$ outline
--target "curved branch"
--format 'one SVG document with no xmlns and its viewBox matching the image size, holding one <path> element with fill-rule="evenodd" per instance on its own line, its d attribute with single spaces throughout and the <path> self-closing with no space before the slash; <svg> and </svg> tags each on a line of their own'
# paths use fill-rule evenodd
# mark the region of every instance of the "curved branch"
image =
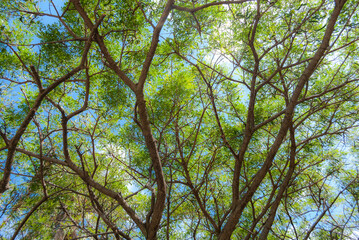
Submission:
<svg viewBox="0 0 359 240">
<path fill-rule="evenodd" d="M 32 209 L 27 213 L 25 217 L 21 222 L 20 224 L 15 231 L 11 238 L 11 240 L 15 240 L 16 236 L 17 236 L 21 229 L 25 224 L 26 222 L 37 209 L 45 202 L 51 197 L 59 192 L 56 192 L 47 196 L 44 196 Z"/>
<path fill-rule="evenodd" d="M 183 7 L 177 5 L 173 5 L 173 9 L 180 10 L 178 11 L 183 11 L 193 13 L 206 8 L 213 6 L 221 5 L 236 4 L 241 4 L 247 2 L 256 1 L 254 0 L 241 0 L 239 1 L 230 1 L 214 2 L 206 4 L 203 5 L 195 8 L 191 8 Z"/>
<path fill-rule="evenodd" d="M 280 129 L 274 142 L 260 170 L 255 175 L 252 182 L 244 196 L 233 204 L 233 210 L 229 217 L 227 222 L 222 231 L 219 237 L 220 240 L 226 240 L 230 238 L 245 208 L 266 175 L 286 135 L 293 118 L 295 108 L 298 103 L 299 98 L 304 86 L 309 80 L 311 76 L 314 72 L 319 62 L 322 58 L 329 45 L 330 40 L 337 20 L 346 1 L 341 1 L 340 5 L 336 5 L 328 22 L 326 30 L 321 43 L 318 49 L 301 76 L 291 98 L 286 110 Z"/>
<path fill-rule="evenodd" d="M 156 26 L 153 32 L 153 34 L 150 48 L 148 52 L 142 68 L 141 74 L 139 80 L 137 88 L 138 88 L 138 91 L 142 92 L 143 90 L 144 84 L 147 77 L 148 73 L 150 67 L 157 48 L 158 46 L 160 33 L 168 17 L 170 12 L 173 8 L 174 0 L 168 0 L 164 10 L 159 21 Z"/>
</svg>

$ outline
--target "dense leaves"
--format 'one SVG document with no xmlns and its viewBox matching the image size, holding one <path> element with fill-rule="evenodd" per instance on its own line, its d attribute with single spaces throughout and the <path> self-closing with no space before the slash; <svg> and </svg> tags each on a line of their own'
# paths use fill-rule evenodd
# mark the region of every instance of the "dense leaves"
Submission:
<svg viewBox="0 0 359 240">
<path fill-rule="evenodd" d="M 0 193 L 0 238 L 9 239 L 301 239 L 355 239 L 359 238 L 358 191 L 358 85 L 359 2 L 353 0 L 319 1 L 246 1 L 169 0 L 29 1 L 0 1 Z"/>
</svg>

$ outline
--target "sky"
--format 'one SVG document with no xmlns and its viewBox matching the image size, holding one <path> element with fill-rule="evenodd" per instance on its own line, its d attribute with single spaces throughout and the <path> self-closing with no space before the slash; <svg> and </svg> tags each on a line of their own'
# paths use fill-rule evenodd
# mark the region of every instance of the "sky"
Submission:
<svg viewBox="0 0 359 240">
<path fill-rule="evenodd" d="M 41 10 L 41 11 L 52 14 L 56 14 L 56 12 L 54 8 L 50 3 L 42 1 L 39 2 L 39 7 Z M 45 25 L 48 25 L 54 23 L 58 21 L 58 19 L 53 18 L 46 16 L 41 16 L 40 18 Z M 60 0 L 55 0 L 54 3 L 59 12 L 60 11 L 62 10 L 60 10 L 64 3 L 64 1 Z M 354 237 L 359 237 L 359 230 L 355 230 L 357 231 L 353 231 L 353 233 L 351 237 L 356 238 Z M 223 64 L 227 66 L 231 64 L 228 60 L 224 59 L 223 58 L 222 64 Z M 215 57 L 215 58 L 219 58 L 223 56 L 219 53 L 215 52 L 213 53 Z M 134 192 L 137 188 L 135 186 L 131 186 L 129 187 L 133 189 L 129 189 Z M 34 39 L 35 42 L 40 40 L 38 39 Z M 1 221 L 3 219 L 0 219 L 0 223 Z"/>
</svg>

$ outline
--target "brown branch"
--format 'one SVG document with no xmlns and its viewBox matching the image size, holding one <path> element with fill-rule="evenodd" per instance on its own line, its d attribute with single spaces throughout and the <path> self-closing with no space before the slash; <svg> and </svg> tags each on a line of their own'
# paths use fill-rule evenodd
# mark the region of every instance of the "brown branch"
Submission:
<svg viewBox="0 0 359 240">
<path fill-rule="evenodd" d="M 66 164 L 85 182 L 85 183 L 94 188 L 100 192 L 114 199 L 118 202 L 131 218 L 137 225 L 143 233 L 146 233 L 145 225 L 132 208 L 128 204 L 122 196 L 121 193 L 116 192 L 110 189 L 109 189 L 95 181 L 88 173 L 88 172 L 82 169 L 75 164 L 71 159 L 68 149 L 68 133 L 67 124 L 69 119 L 62 112 L 62 123 L 63 149 Z"/>
<path fill-rule="evenodd" d="M 67 116 L 67 119 L 70 119 L 75 116 L 81 113 L 87 109 L 89 97 L 90 91 L 90 78 L 88 72 L 88 68 L 86 68 L 86 74 L 87 80 L 86 78 L 85 95 L 85 99 L 82 107 L 79 109 L 73 112 Z"/>
<path fill-rule="evenodd" d="M 33 65 L 30 66 L 30 67 L 32 75 L 36 84 L 37 84 L 40 92 L 44 90 L 43 89 L 41 82 L 40 77 L 38 73 Z"/>
<path fill-rule="evenodd" d="M 139 79 L 137 87 L 137 91 L 139 92 L 143 92 L 144 83 L 145 83 L 148 73 L 150 67 L 157 48 L 158 46 L 160 33 L 166 21 L 175 1 L 176 0 L 168 0 L 166 4 L 165 8 L 161 16 L 159 21 L 156 26 L 153 32 L 150 49 L 149 50 L 145 59 Z"/>
<path fill-rule="evenodd" d="M 97 29 L 95 29 L 95 25 L 94 25 L 81 5 L 79 0 L 71 0 L 75 8 L 80 15 L 83 19 L 87 27 L 88 27 L 92 30 L 94 30 L 94 37 L 103 55 L 107 62 L 108 67 L 110 67 L 122 80 L 127 86 L 129 86 L 132 91 L 135 91 L 136 87 L 132 80 L 123 72 L 112 57 L 105 44 L 102 36 L 100 36 Z"/>
<path fill-rule="evenodd" d="M 180 162 L 185 173 L 185 177 L 187 181 L 189 187 L 192 191 L 197 202 L 203 214 L 208 220 L 212 225 L 214 227 L 215 231 L 219 231 L 219 227 L 218 226 L 212 217 L 206 209 L 205 204 L 202 200 L 199 194 L 199 188 L 196 188 L 193 183 L 191 179 L 190 173 L 188 169 L 188 164 L 185 159 L 181 146 L 178 131 L 178 127 L 176 127 L 175 134 L 176 136 L 176 140 L 178 147 L 181 159 L 181 162 Z M 215 159 L 214 156 L 212 160 Z"/>
<path fill-rule="evenodd" d="M 44 98 L 53 90 L 62 83 L 80 71 L 85 68 L 86 61 L 88 52 L 89 52 L 92 40 L 91 41 L 92 36 L 97 32 L 96 27 L 92 32 L 88 40 L 85 45 L 82 56 L 79 66 L 75 68 L 57 80 L 47 88 L 40 92 L 35 101 L 32 107 L 21 124 L 19 128 L 16 132 L 14 137 L 10 141 L 8 147 L 8 151 L 3 177 L 0 183 L 0 194 L 6 191 L 9 187 L 10 175 L 16 149 L 19 141 L 26 129 L 32 119 L 40 106 Z M 100 23 L 104 16 L 98 21 L 97 28 Z M 18 56 L 20 61 L 23 62 L 15 51 L 13 52 Z M 30 73 L 30 70 L 24 65 L 24 66 Z"/>
<path fill-rule="evenodd" d="M 340 191 L 334 199 L 319 216 L 307 232 L 306 236 L 302 239 L 305 240 L 307 240 L 308 239 L 315 228 L 316 226 L 330 209 L 334 204 L 343 192 L 347 190 L 347 188 L 351 186 L 351 185 L 357 181 L 357 178 L 356 178 L 348 184 L 345 188 Z"/>
<path fill-rule="evenodd" d="M 255 88 L 259 71 L 259 62 L 260 62 L 257 51 L 254 45 L 256 32 L 259 22 L 261 16 L 260 9 L 260 2 L 261 1 L 257 0 L 257 14 L 254 20 L 253 27 L 248 35 L 250 48 L 252 52 L 255 61 L 253 73 L 251 81 L 250 90 L 250 94 L 248 107 L 247 114 L 247 120 L 245 126 L 243 141 L 241 145 L 240 149 L 235 160 L 234 171 L 232 181 L 232 207 L 236 205 L 234 204 L 238 201 L 240 193 L 239 194 L 240 174 L 244 159 L 245 154 L 248 148 L 250 142 L 252 138 L 254 131 L 253 132 L 255 122 L 254 121 L 254 112 L 257 92 L 256 94 Z"/>
<path fill-rule="evenodd" d="M 121 235 L 125 239 L 129 240 L 133 239 L 132 238 L 118 229 L 116 225 L 107 217 L 101 205 L 96 198 L 93 192 L 88 185 L 88 189 L 90 197 L 91 202 L 94 208 L 102 219 L 106 224 L 108 226 L 112 229 L 117 240 L 119 240 Z"/>
<path fill-rule="evenodd" d="M 59 192 L 56 192 L 44 197 L 27 213 L 25 217 L 21 222 L 15 231 L 11 238 L 11 240 L 15 240 L 16 236 L 17 236 L 21 229 L 25 224 L 26 222 L 37 209 L 45 202 L 51 197 Z"/>
<path fill-rule="evenodd" d="M 10 175 L 12 166 L 17 145 L 21 137 L 40 106 L 44 98 L 54 89 L 63 82 L 84 68 L 82 61 L 81 64 L 77 67 L 58 80 L 47 88 L 42 91 L 37 97 L 32 107 L 21 124 L 14 137 L 9 141 L 7 158 L 6 160 L 3 178 L 0 182 L 0 194 L 4 192 L 9 188 L 8 184 L 10 180 Z M 88 54 L 84 51 L 83 58 Z"/>
<path fill-rule="evenodd" d="M 38 154 L 28 151 L 24 149 L 18 148 L 16 148 L 16 151 L 20 152 L 29 156 L 32 157 L 39 159 L 42 159 L 48 162 L 58 164 L 63 166 L 67 166 L 67 163 L 63 161 L 59 160 L 58 159 L 45 156 L 41 156 Z"/>
<path fill-rule="evenodd" d="M 206 8 L 213 6 L 229 4 L 241 4 L 247 2 L 256 1 L 254 0 L 242 0 L 238 1 L 230 1 L 214 2 L 206 4 L 203 5 L 195 8 L 191 8 L 183 7 L 177 5 L 173 5 L 173 9 L 180 10 L 178 11 L 183 11 L 193 13 Z"/>
<path fill-rule="evenodd" d="M 319 62 L 320 61 L 329 45 L 330 40 L 338 17 L 346 1 L 342 1 L 340 5 L 335 6 L 335 7 L 328 22 L 326 30 L 321 43 L 318 49 L 311 60 L 301 76 L 291 98 L 286 110 L 280 129 L 274 142 L 268 153 L 263 165 L 253 178 L 253 180 L 243 198 L 234 203 L 233 210 L 229 217 L 227 222 L 219 236 L 219 240 L 229 240 L 243 211 L 266 175 L 285 137 L 292 121 L 294 110 L 304 86 L 314 72 Z"/>
<path fill-rule="evenodd" d="M 284 193 L 287 188 L 289 184 L 295 169 L 296 164 L 295 163 L 296 154 L 297 154 L 296 148 L 295 131 L 293 125 L 293 123 L 291 123 L 290 130 L 290 139 L 291 143 L 290 150 L 289 168 L 284 180 L 278 192 L 275 200 L 273 204 L 269 213 L 269 216 L 264 225 L 260 237 L 259 235 L 259 239 L 267 239 L 267 236 L 273 224 L 276 214 Z"/>
</svg>

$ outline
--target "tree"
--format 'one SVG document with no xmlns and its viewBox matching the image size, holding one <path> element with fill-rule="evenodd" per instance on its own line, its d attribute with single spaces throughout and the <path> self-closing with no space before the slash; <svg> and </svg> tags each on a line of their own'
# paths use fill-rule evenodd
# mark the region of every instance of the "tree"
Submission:
<svg viewBox="0 0 359 240">
<path fill-rule="evenodd" d="M 343 239 L 356 238 L 358 224 L 358 181 L 355 138 L 358 121 L 358 36 L 359 4 L 356 0 L 314 1 L 276 1 L 136 0 L 89 1 L 85 0 L 55 1 L 5 1 L 0 2 L 1 38 L 0 71 L 1 83 L 1 173 L 0 190 L 3 222 L 0 226 L 2 237 L 33 239 Z"/>
</svg>

